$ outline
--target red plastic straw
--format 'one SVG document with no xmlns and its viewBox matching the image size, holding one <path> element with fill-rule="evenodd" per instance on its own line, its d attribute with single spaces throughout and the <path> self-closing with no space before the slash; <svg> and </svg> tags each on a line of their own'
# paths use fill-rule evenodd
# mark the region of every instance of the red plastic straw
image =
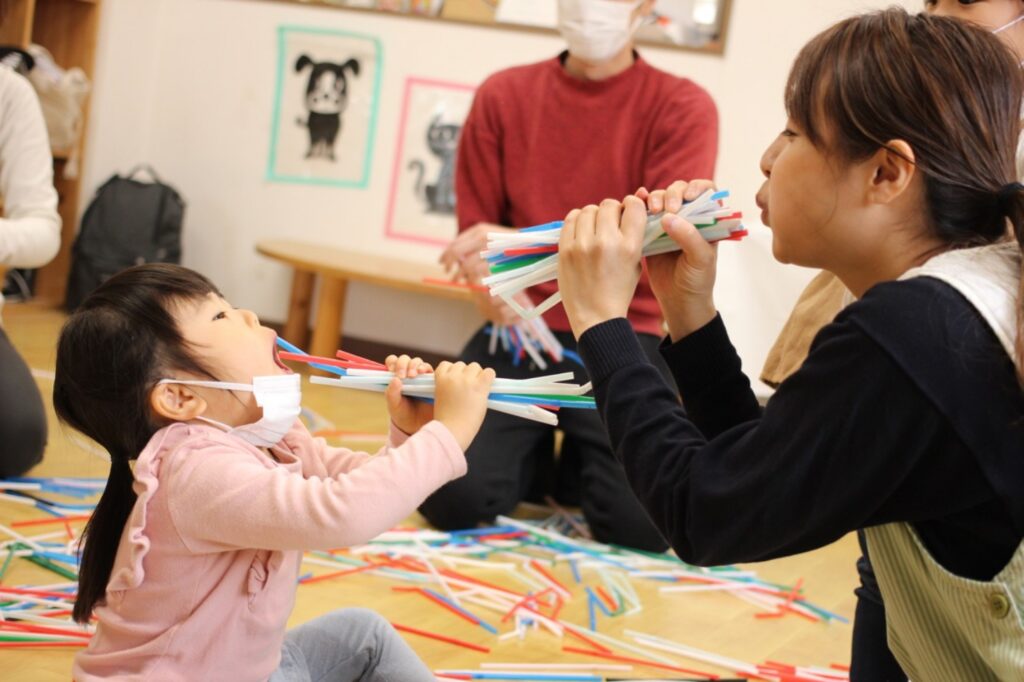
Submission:
<svg viewBox="0 0 1024 682">
<path fill-rule="evenodd" d="M 87 639 L 91 638 L 91 633 L 65 629 L 55 628 L 12 621 L 0 621 L 0 630 L 7 630 L 28 632 L 32 633 L 79 637 Z"/>
<path fill-rule="evenodd" d="M 597 586 L 597 591 L 599 595 L 603 598 L 611 611 L 617 611 L 619 607 L 618 603 L 610 596 L 602 586 Z"/>
<path fill-rule="evenodd" d="M 406 626 L 397 624 L 392 622 L 391 624 L 396 630 L 447 643 L 484 653 L 490 653 L 490 648 L 479 645 L 454 638 L 429 632 Z"/>
<path fill-rule="evenodd" d="M 434 595 L 420 588 L 416 588 L 414 591 L 429 599 L 435 603 L 461 618 L 475 625 L 479 625 L 480 621 L 477 619 L 453 607 L 445 601 L 438 598 Z"/>
<path fill-rule="evenodd" d="M 552 618 L 557 620 L 560 613 L 563 607 L 565 602 L 560 596 L 556 595 L 557 600 L 552 612 Z"/>
<path fill-rule="evenodd" d="M 423 283 L 439 286 L 467 289 L 472 291 L 489 292 L 489 288 L 483 285 L 454 281 L 438 278 L 427 277 L 423 279 Z"/>
<path fill-rule="evenodd" d="M 481 542 L 493 540 L 500 540 L 520 538 L 528 535 L 527 531 L 515 531 L 517 532 L 502 533 L 491 535 L 481 536 L 477 539 Z"/>
<path fill-rule="evenodd" d="M 571 594 L 567 587 L 556 578 L 539 563 L 535 560 L 531 560 L 530 565 L 548 580 L 553 583 L 566 593 Z"/>
<path fill-rule="evenodd" d="M 336 353 L 337 358 L 354 362 L 378 367 L 382 369 L 386 369 L 386 366 L 376 361 L 353 354 L 339 349 Z"/>
<path fill-rule="evenodd" d="M 279 351 L 278 356 L 283 360 L 288 360 L 312 364 L 319 364 L 344 368 L 349 368 L 353 363 L 346 361 L 309 355 L 304 355 L 283 351 Z"/>
<path fill-rule="evenodd" d="M 48 591 L 39 590 L 24 588 L 4 587 L 0 587 L 0 593 L 21 594 L 42 597 L 52 597 L 66 599 L 75 599 L 76 595 L 75 593 Z"/>
<path fill-rule="evenodd" d="M 544 595 L 553 591 L 553 588 L 548 588 L 535 595 L 533 594 L 529 594 L 525 596 L 513 605 L 502 617 L 501 622 L 507 622 L 519 608 L 529 608 L 527 606 L 530 602 L 534 602 Z"/>
<path fill-rule="evenodd" d="M 595 650 L 604 653 L 609 654 L 613 653 L 612 650 L 595 641 L 590 639 L 574 628 L 565 626 L 564 631 L 572 636 L 589 645 Z"/>
<path fill-rule="evenodd" d="M 645 659 L 629 657 L 597 651 L 586 650 L 564 645 L 562 651 L 583 655 L 591 656 L 604 659 L 639 665 L 692 675 L 696 674 L 709 679 L 716 680 L 721 679 L 719 675 L 695 670 L 677 666 L 668 665 Z"/>
<path fill-rule="evenodd" d="M 526 247 L 506 249 L 502 252 L 504 256 L 517 256 L 541 254 L 556 253 L 558 252 L 558 245 L 530 247 Z"/>
<path fill-rule="evenodd" d="M 318 582 L 334 578 L 381 568 L 393 567 L 397 563 L 391 560 L 377 564 L 370 563 L 366 565 L 325 574 L 316 576 L 300 581 L 302 584 L 306 584 Z"/>
<path fill-rule="evenodd" d="M 89 642 L 84 640 L 80 642 L 76 641 L 66 642 L 62 641 L 58 642 L 0 642 L 0 648 L 32 648 L 55 647 L 79 647 L 88 646 Z"/>
<path fill-rule="evenodd" d="M 74 515 L 57 518 L 50 517 L 42 519 L 27 520 L 17 521 L 10 524 L 14 528 L 39 525 L 45 525 L 75 521 L 87 520 L 92 516 L 89 514 Z"/>
</svg>

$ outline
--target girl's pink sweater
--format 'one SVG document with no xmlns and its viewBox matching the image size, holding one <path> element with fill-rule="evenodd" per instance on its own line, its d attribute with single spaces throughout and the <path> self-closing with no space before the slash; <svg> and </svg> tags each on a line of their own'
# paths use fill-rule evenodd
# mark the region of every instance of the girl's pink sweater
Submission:
<svg viewBox="0 0 1024 682">
<path fill-rule="evenodd" d="M 78 682 L 106 679 L 131 680 L 266 680 L 277 668 L 287 621 L 293 606 L 303 550 L 337 548 L 366 542 L 408 516 L 433 490 L 466 472 L 465 456 L 449 429 L 433 420 L 411 437 L 392 427 L 388 444 L 374 456 L 328 445 L 297 422 L 272 455 L 205 423 L 178 423 L 157 432 L 137 460 L 134 471 L 137 500 L 123 532 L 103 605 L 95 609 L 100 623 L 90 645 L 75 658 L 73 673 Z"/>
</svg>

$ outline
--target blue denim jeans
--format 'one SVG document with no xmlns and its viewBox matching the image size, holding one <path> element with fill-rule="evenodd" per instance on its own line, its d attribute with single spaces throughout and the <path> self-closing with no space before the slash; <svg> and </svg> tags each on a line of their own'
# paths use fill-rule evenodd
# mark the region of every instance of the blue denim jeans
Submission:
<svg viewBox="0 0 1024 682">
<path fill-rule="evenodd" d="M 407 644 L 383 617 L 368 609 L 348 608 L 334 611 L 288 631 L 282 649 L 282 659 L 278 669 L 270 678 L 270 682 L 434 682 L 435 677 Z"/>
</svg>

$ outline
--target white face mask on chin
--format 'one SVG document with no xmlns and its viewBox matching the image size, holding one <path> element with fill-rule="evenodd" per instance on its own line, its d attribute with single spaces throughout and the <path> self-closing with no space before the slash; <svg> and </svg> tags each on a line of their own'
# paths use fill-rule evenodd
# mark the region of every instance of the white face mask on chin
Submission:
<svg viewBox="0 0 1024 682">
<path fill-rule="evenodd" d="M 297 373 L 283 375 L 255 376 L 251 384 L 211 381 L 164 379 L 157 384 L 177 384 L 227 390 L 253 392 L 257 405 L 262 408 L 263 416 L 254 423 L 233 427 L 199 415 L 198 419 L 224 428 L 229 433 L 235 435 L 258 447 L 272 447 L 278 444 L 291 428 L 301 412 L 301 377 Z"/>
<path fill-rule="evenodd" d="M 644 1 L 626 2 L 615 0 L 558 0 L 558 29 L 567 42 L 570 54 L 588 63 L 602 63 L 615 57 L 627 44 L 643 19 L 639 17 L 633 19 L 632 14 Z"/>
</svg>

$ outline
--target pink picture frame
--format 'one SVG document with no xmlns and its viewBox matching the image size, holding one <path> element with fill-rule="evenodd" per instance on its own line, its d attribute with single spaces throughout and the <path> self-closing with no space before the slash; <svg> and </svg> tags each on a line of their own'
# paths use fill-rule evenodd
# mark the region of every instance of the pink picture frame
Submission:
<svg viewBox="0 0 1024 682">
<path fill-rule="evenodd" d="M 442 248 L 457 234 L 457 226 L 454 211 L 454 156 L 458 133 L 471 105 L 475 86 L 423 77 L 408 77 L 404 83 L 395 154 L 392 166 L 384 230 L 385 238 Z"/>
</svg>

